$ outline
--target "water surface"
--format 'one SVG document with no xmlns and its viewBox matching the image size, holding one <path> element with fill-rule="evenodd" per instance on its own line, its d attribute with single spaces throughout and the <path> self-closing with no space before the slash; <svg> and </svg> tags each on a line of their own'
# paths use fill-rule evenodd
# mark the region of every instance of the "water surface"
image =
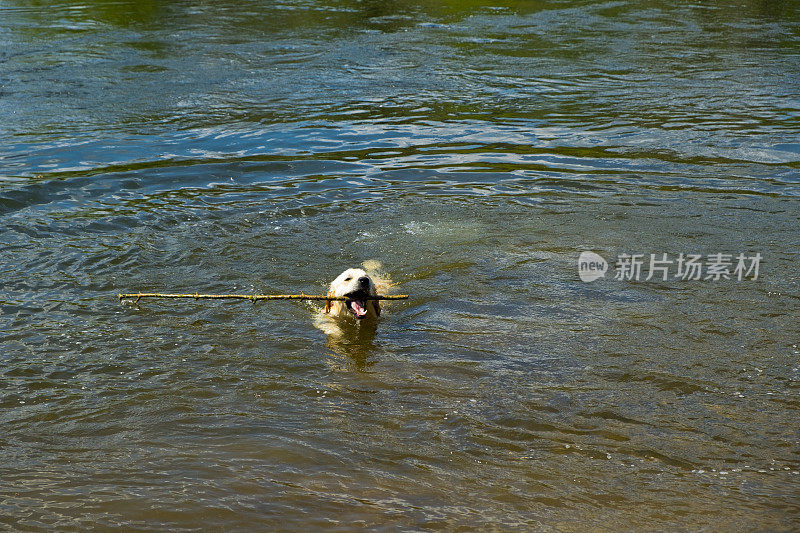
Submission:
<svg viewBox="0 0 800 533">
<path fill-rule="evenodd" d="M 0 522 L 11 530 L 197 530 L 308 529 L 693 530 L 795 530 L 800 528 L 800 402 L 798 252 L 800 248 L 800 11 L 792 1 L 707 2 L 686 7 L 654 2 L 316 2 L 25 2 L 0 0 Z M 409 301 L 389 304 L 377 329 L 334 340 L 314 327 L 315 306 L 291 302 L 117 302 L 118 291 L 320 293 L 338 273 L 367 259 L 378 260 Z M 757 280 L 614 280 L 614 261 L 620 254 L 762 255 Z M 613 263 L 605 279 L 585 284 L 578 276 L 578 255 L 590 249 Z"/>
</svg>

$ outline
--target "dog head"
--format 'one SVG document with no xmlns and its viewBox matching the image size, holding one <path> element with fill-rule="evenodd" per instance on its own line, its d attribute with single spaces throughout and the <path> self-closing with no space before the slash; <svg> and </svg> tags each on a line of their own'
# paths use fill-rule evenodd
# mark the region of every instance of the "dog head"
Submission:
<svg viewBox="0 0 800 533">
<path fill-rule="evenodd" d="M 381 311 L 378 301 L 365 299 L 368 296 L 375 296 L 377 292 L 375 282 L 364 270 L 352 268 L 342 272 L 330 285 L 327 296 L 348 297 L 346 301 L 327 301 L 324 309 L 325 313 L 335 316 L 345 316 L 349 314 L 360 320 L 366 318 L 375 318 L 379 316 Z"/>
</svg>

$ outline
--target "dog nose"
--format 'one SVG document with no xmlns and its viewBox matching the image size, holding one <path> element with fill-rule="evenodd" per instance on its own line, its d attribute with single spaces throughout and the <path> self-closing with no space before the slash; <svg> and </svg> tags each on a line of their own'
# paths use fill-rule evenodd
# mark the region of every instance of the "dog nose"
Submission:
<svg viewBox="0 0 800 533">
<path fill-rule="evenodd" d="M 358 284 L 362 287 L 367 288 L 369 287 L 369 283 L 370 281 L 368 277 L 361 277 L 359 278 L 358 279 Z"/>
</svg>

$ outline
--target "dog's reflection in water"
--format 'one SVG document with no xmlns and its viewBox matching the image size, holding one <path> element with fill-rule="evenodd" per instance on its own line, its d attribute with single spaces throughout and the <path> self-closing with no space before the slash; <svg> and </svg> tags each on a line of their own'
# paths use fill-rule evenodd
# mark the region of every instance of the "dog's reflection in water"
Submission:
<svg viewBox="0 0 800 533">
<path fill-rule="evenodd" d="M 373 355 L 379 350 L 374 341 L 377 329 L 377 321 L 363 322 L 346 321 L 328 329 L 325 346 L 329 349 L 333 365 L 344 370 L 354 370 L 363 371 L 369 369 L 375 362 Z"/>
</svg>

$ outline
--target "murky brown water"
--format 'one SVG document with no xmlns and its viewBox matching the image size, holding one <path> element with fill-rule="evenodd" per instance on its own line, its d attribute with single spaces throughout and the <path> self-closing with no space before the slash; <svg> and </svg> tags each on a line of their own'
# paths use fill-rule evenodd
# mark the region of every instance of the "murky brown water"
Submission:
<svg viewBox="0 0 800 533">
<path fill-rule="evenodd" d="M 797 530 L 800 526 L 800 338 L 798 334 L 800 242 L 800 11 L 790 2 L 714 2 L 688 7 L 636 2 L 468 2 L 416 3 L 288 1 L 270 5 L 254 2 L 0 2 L 0 526 L 13 530 L 404 530 Z M 129 291 L 317 293 L 344 268 L 376 258 L 410 300 L 389 305 L 375 332 L 348 326 L 345 339 L 329 338 L 314 326 L 315 306 L 298 303 L 117 302 L 116 293 Z M 718 253 L 730 254 L 729 280 L 675 278 L 679 255 L 700 254 L 705 278 Z M 578 256 L 592 250 L 610 263 L 606 277 L 587 284 L 579 278 Z M 640 280 L 614 279 L 624 253 L 644 255 Z M 737 255 L 760 256 L 759 271 L 736 280 Z M 671 260 L 668 280 L 648 274 L 650 254 Z"/>
</svg>

